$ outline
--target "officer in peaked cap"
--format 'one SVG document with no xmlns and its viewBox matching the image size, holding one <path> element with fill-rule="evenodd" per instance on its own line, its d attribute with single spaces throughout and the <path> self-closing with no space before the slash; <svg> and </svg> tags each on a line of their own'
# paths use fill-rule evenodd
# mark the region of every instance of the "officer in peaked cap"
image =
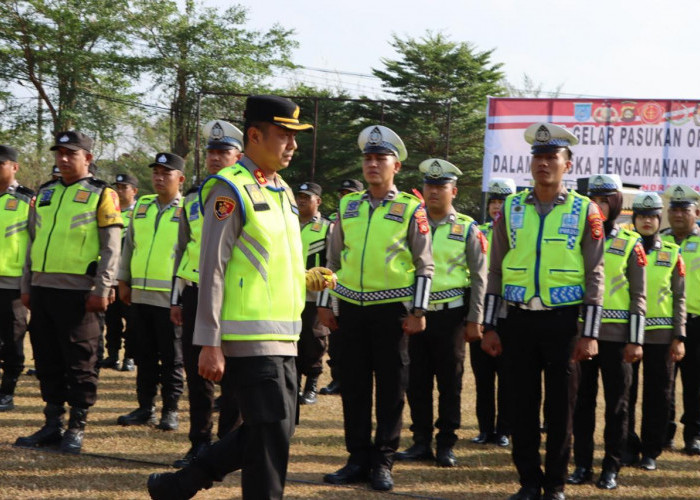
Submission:
<svg viewBox="0 0 700 500">
<path fill-rule="evenodd" d="M 14 395 L 18 379 L 24 367 L 24 340 L 27 329 L 28 312 L 20 300 L 20 288 L 23 263 L 26 253 L 29 236 L 27 228 L 30 207 L 33 203 L 34 192 L 18 183 L 15 177 L 19 167 L 17 150 L 7 145 L 0 145 L 0 233 L 4 235 L 2 255 L 0 259 L 0 359 L 3 369 L 0 385 L 0 412 L 13 410 L 14 406 Z"/>
<path fill-rule="evenodd" d="M 338 286 L 332 293 L 339 298 L 339 316 L 337 321 L 330 307 L 328 293 L 321 294 L 319 312 L 322 322 L 332 330 L 341 329 L 344 338 L 340 359 L 342 386 L 346 447 L 350 455 L 347 464 L 339 470 L 324 477 L 325 482 L 343 484 L 366 481 L 371 475 L 371 486 L 377 490 L 389 490 L 393 488 L 391 473 L 394 453 L 399 443 L 404 395 L 407 379 L 407 336 L 425 330 L 425 315 L 428 305 L 431 279 L 434 267 L 430 241 L 430 226 L 421 200 L 396 188 L 394 179 L 407 155 L 403 141 L 392 130 L 380 125 L 371 125 L 360 132 L 358 144 L 363 154 L 363 174 L 369 186 L 367 191 L 351 193 L 340 199 L 339 217 L 334 228 L 329 255 L 329 267 L 338 273 Z M 371 437 L 372 383 L 374 376 L 377 384 L 376 405 L 377 427 L 374 444 Z"/>
<path fill-rule="evenodd" d="M 605 449 L 601 473 L 595 485 L 601 489 L 616 489 L 626 432 L 629 392 L 632 375 L 631 363 L 641 359 L 646 305 L 645 273 L 646 261 L 639 234 L 620 227 L 616 222 L 622 208 L 622 182 L 618 174 L 601 174 L 590 177 L 588 183 L 588 195 L 598 204 L 604 218 L 605 242 L 605 291 L 602 322 L 599 333 L 599 355 L 590 360 L 583 360 L 579 362 L 580 377 L 573 422 L 575 470 L 566 481 L 570 484 L 581 484 L 592 480 L 594 443 L 595 415 L 599 373 L 602 378 L 606 408 L 604 437 Z"/>
<path fill-rule="evenodd" d="M 108 306 L 105 316 L 106 333 L 105 333 L 107 357 L 99 363 L 101 367 L 124 371 L 131 371 L 135 370 L 133 347 L 135 340 L 132 333 L 133 327 L 133 322 L 130 318 L 130 308 L 119 299 L 117 290 L 115 290 L 115 301 Z M 124 227 L 122 231 L 122 243 L 132 219 L 132 214 L 135 204 L 138 191 L 138 179 L 133 175 L 126 173 L 118 173 L 112 185 L 116 191 L 119 197 L 122 218 L 124 222 Z M 125 352 L 123 362 L 119 362 L 119 352 L 124 338 Z"/>
<path fill-rule="evenodd" d="M 423 197 L 427 206 L 428 222 L 432 230 L 432 242 L 435 265 L 425 331 L 410 336 L 408 348 L 410 358 L 407 397 L 411 412 L 414 445 L 395 456 L 398 460 L 411 460 L 432 458 L 433 414 L 433 378 L 437 380 L 439 395 L 435 459 L 439 466 L 452 467 L 458 464 L 453 449 L 457 439 L 456 431 L 460 425 L 462 379 L 464 370 L 465 340 L 471 342 L 480 340 L 487 269 L 487 242 L 473 218 L 455 211 L 452 203 L 457 193 L 456 183 L 461 171 L 448 161 L 440 159 L 427 159 L 418 166 L 424 176 Z"/>
<path fill-rule="evenodd" d="M 208 305 L 197 309 L 193 344 L 201 346 L 199 373 L 208 380 L 222 381 L 222 396 L 233 395 L 241 408 L 242 423 L 208 447 L 186 466 L 175 473 L 153 474 L 148 479 L 149 494 L 155 499 L 189 498 L 234 470 L 241 469 L 243 498 L 282 499 L 289 456 L 289 447 L 297 412 L 297 380 L 295 362 L 306 289 L 320 290 L 325 284 L 334 285 L 331 271 L 318 267 L 305 273 L 297 206 L 292 191 L 278 172 L 288 167 L 296 149 L 296 131 L 313 128 L 299 121 L 300 108 L 290 100 L 274 96 L 250 96 L 246 102 L 244 136 L 245 155 L 234 165 L 223 169 L 206 180 L 200 189 L 203 218 L 201 252 L 199 262 L 199 303 Z"/>
<path fill-rule="evenodd" d="M 507 387 L 507 370 L 504 356 L 493 357 L 486 354 L 481 347 L 481 341 L 470 342 L 470 362 L 474 376 L 476 392 L 476 412 L 479 429 L 479 434 L 470 440 L 474 443 L 479 444 L 494 443 L 499 446 L 504 447 L 508 446 L 510 432 Z M 486 239 L 490 250 L 493 230 L 493 221 L 502 208 L 505 198 L 516 192 L 515 182 L 510 178 L 498 178 L 490 179 L 487 192 L 487 214 L 490 220 L 479 227 Z M 498 378 L 498 386 L 496 389 L 496 378 Z"/>
<path fill-rule="evenodd" d="M 330 333 L 327 327 L 323 326 L 318 319 L 317 306 L 318 292 L 307 291 L 305 308 L 302 314 L 302 327 L 298 344 L 298 355 L 296 360 L 300 391 L 300 404 L 312 404 L 316 402 L 318 389 L 317 385 L 318 379 L 322 372 L 323 364 L 322 359 L 328 348 L 328 337 Z M 331 221 L 323 217 L 319 209 L 322 201 L 322 187 L 314 182 L 303 182 L 296 191 L 296 197 L 301 227 L 302 244 L 307 268 L 319 266 L 326 266 L 327 241 L 330 236 Z M 302 375 L 306 376 L 306 381 L 302 391 L 301 384 Z"/>
<path fill-rule="evenodd" d="M 51 148 L 62 177 L 40 186 L 36 202 L 30 212 L 28 227 L 30 247 L 22 283 L 22 298 L 26 305 L 31 304 L 30 334 L 42 398 L 46 402 L 44 427 L 32 435 L 18 438 L 16 444 L 20 446 L 43 446 L 59 442 L 63 452 L 80 453 L 89 409 L 96 400 L 98 376 L 96 367 L 99 335 L 99 314 L 106 311 L 120 256 L 120 236 L 122 225 L 118 196 L 106 183 L 91 176 L 88 169 L 92 159 L 92 139 L 78 131 L 63 131 L 55 135 L 55 143 Z M 66 402 L 71 406 L 67 432 L 63 427 Z"/>
<path fill-rule="evenodd" d="M 647 303 L 643 347 L 643 392 L 641 434 L 641 442 L 635 430 L 635 413 L 639 376 L 639 360 L 634 363 L 629 405 L 628 434 L 626 441 L 626 455 L 623 459 L 623 465 L 628 465 L 639 460 L 640 451 L 642 456 L 639 465 L 644 470 L 657 470 L 656 459 L 662 452 L 668 425 L 674 363 L 682 359 L 685 352 L 684 346 L 686 317 L 685 286 L 685 266 L 679 245 L 671 241 L 662 241 L 659 232 L 663 203 L 661 198 L 656 192 L 643 192 L 636 195 L 632 203 L 634 227 L 641 237 L 648 264 L 646 268 L 646 289 Z"/>
<path fill-rule="evenodd" d="M 198 372 L 198 363 L 201 347 L 193 343 L 195 321 L 198 305 L 199 266 L 203 221 L 199 198 L 199 186 L 194 186 L 186 193 L 183 208 L 183 215 L 180 219 L 173 269 L 174 285 L 171 297 L 171 319 L 174 324 L 182 327 L 183 333 L 182 337 L 183 355 L 188 391 L 190 422 L 189 438 L 191 445 L 184 457 L 175 461 L 173 465 L 178 468 L 186 466 L 212 442 L 212 436 L 215 386 L 213 381 L 205 379 Z M 203 132 L 207 138 L 206 153 L 206 167 L 209 175 L 215 175 L 225 168 L 235 165 L 241 157 L 243 149 L 243 133 L 236 127 L 225 120 L 213 120 L 204 125 Z M 217 434 L 220 438 L 235 426 L 240 414 L 235 398 L 227 391 L 219 400 L 220 409 Z"/>
<path fill-rule="evenodd" d="M 141 196 L 136 203 L 124 243 L 118 278 L 120 299 L 127 305 L 131 305 L 136 339 L 134 352 L 137 369 L 136 384 L 138 408 L 117 418 L 117 423 L 125 426 L 154 424 L 156 420 L 155 411 L 155 399 L 160 385 L 163 405 L 160 422 L 156 425 L 160 430 L 170 431 L 178 428 L 178 403 L 184 387 L 182 348 L 180 326 L 170 322 L 170 295 L 172 290 L 173 248 L 177 240 L 179 223 L 182 216 L 182 197 L 180 189 L 184 181 L 184 159 L 174 153 L 162 152 L 156 154 L 155 159 L 150 165 L 155 194 Z"/>
<path fill-rule="evenodd" d="M 677 364 L 680 370 L 683 389 L 683 407 L 684 411 L 681 421 L 684 425 L 683 435 L 685 452 L 692 455 L 700 455 L 700 293 L 688 293 L 686 297 L 687 318 L 686 329 L 686 356 Z M 698 205 L 700 201 L 700 194 L 689 186 L 677 184 L 669 187 L 663 194 L 669 200 L 668 221 L 671 226 L 660 233 L 662 241 L 672 242 L 681 246 L 683 257 L 688 266 L 685 278 L 687 290 L 700 290 L 700 231 L 697 222 L 700 212 Z M 671 392 L 671 413 L 667 440 L 672 441 L 675 430 L 675 391 Z"/>
<path fill-rule="evenodd" d="M 502 211 L 494 223 L 485 309 L 483 349 L 494 357 L 502 353 L 500 332 L 507 336 L 506 358 L 516 376 L 512 377 L 512 403 L 519 413 L 512 421 L 513 459 L 519 474 L 521 487 L 512 500 L 540 499 L 542 487 L 546 499 L 563 499 L 569 457 L 576 371 L 573 362 L 597 355 L 597 337 L 602 312 L 603 290 L 603 257 L 604 243 L 603 222 L 597 205 L 588 198 L 566 188 L 562 179 L 572 166 L 570 146 L 577 143 L 577 138 L 564 128 L 550 123 L 535 123 L 525 130 L 525 139 L 532 147 L 531 172 L 534 182 L 533 190 L 520 192 L 506 198 Z M 548 425 L 545 470 L 541 470 L 539 421 L 543 373 L 544 377 L 544 402 Z M 501 300 L 508 303 L 506 322 L 498 334 L 496 329 Z M 581 309 L 584 322 L 578 338 L 578 317 Z"/>
</svg>

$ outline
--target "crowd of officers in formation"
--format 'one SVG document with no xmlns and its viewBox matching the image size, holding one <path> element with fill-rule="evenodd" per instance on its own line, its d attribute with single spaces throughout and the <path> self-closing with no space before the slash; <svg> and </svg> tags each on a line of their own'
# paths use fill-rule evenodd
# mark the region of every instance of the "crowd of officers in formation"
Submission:
<svg viewBox="0 0 700 500">
<path fill-rule="evenodd" d="M 587 197 L 563 186 L 577 139 L 562 126 L 536 123 L 524 132 L 532 152 L 533 188 L 518 191 L 512 179 L 491 179 L 488 194 L 489 223 L 481 225 L 453 208 L 459 168 L 437 157 L 418 165 L 425 177 L 422 192 L 398 191 L 394 180 L 407 156 L 405 144 L 391 129 L 377 124 L 361 130 L 358 140 L 365 183 L 345 179 L 338 188 L 339 211 L 326 218 L 320 212 L 322 188 L 306 181 L 294 193 L 276 172 L 288 166 L 296 147 L 295 134 L 312 127 L 299 121 L 299 106 L 276 96 L 252 96 L 246 102 L 243 132 L 222 119 L 206 124 L 206 181 L 182 195 L 184 159 L 163 151 L 151 163 L 154 194 L 137 197 L 138 179 L 120 172 L 111 186 L 91 174 L 93 140 L 76 130 L 56 133 L 54 178 L 34 192 L 16 183 L 17 151 L 0 145 L 0 225 L 4 235 L 0 258 L 1 358 L 0 411 L 13 410 L 15 386 L 24 366 L 23 341 L 31 309 L 30 336 L 46 421 L 37 432 L 17 439 L 17 447 L 59 446 L 63 452 L 80 453 L 89 409 L 96 401 L 99 367 L 136 371 L 136 409 L 116 420 L 121 425 L 153 425 L 165 431 L 178 429 L 178 404 L 187 380 L 191 447 L 175 464 L 178 472 L 150 475 L 147 488 L 154 499 L 190 498 L 233 470 L 242 469 L 243 498 L 282 498 L 298 404 L 316 403 L 323 356 L 329 352 L 332 381 L 320 394 L 342 394 L 347 464 L 322 479 L 335 485 L 369 481 L 374 490 L 391 490 L 394 460 L 434 460 L 438 466 L 454 468 L 466 343 L 474 374 L 479 432 L 471 442 L 511 448 L 521 487 L 510 499 L 564 499 L 564 485 L 592 481 L 597 375 L 602 375 L 605 405 L 604 456 L 596 486 L 614 490 L 623 464 L 654 470 L 663 448 L 672 446 L 675 430 L 674 383 L 679 368 L 683 387 L 683 451 L 700 456 L 700 294 L 686 296 L 685 290 L 700 286 L 700 232 L 696 224 L 700 195 L 688 186 L 674 185 L 666 191 L 670 228 L 659 233 L 663 201 L 659 194 L 642 192 L 634 198 L 632 223 L 621 227 L 622 184 L 618 175 L 594 175 L 589 179 Z M 412 446 L 398 452 L 405 395 L 410 406 Z M 643 367 L 641 433 L 635 433 L 639 364 Z M 542 429 L 547 430 L 544 469 L 539 451 Z M 433 413 L 433 380 L 439 392 L 437 419 Z M 218 409 L 217 440 L 212 444 L 213 414 Z M 106 354 L 102 356 L 100 339 L 106 322 Z M 159 386 L 162 400 L 160 419 L 155 408 Z M 373 390 L 377 427 L 372 440 Z M 573 433 L 574 468 L 568 476 Z M 215 383 L 221 384 L 221 397 L 215 400 Z M 124 337 L 125 357 L 118 359 Z"/>
</svg>

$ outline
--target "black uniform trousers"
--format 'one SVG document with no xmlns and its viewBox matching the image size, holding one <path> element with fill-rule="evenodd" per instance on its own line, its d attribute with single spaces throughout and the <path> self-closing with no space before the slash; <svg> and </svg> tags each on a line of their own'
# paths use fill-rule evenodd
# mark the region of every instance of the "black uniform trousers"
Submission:
<svg viewBox="0 0 700 500">
<path fill-rule="evenodd" d="M 686 443 L 700 437 L 700 316 L 693 315 L 694 317 L 688 315 L 686 325 L 685 356 L 678 364 L 680 369 L 683 393 L 683 405 L 684 411 L 680 422 L 684 424 L 683 436 Z"/>
<path fill-rule="evenodd" d="M 603 470 L 617 472 L 620 468 L 620 458 L 627 435 L 629 391 L 632 379 L 632 364 L 624 362 L 624 350 L 627 343 L 599 340 L 599 354 L 591 360 L 579 362 L 579 385 L 573 423 L 574 441 L 574 459 L 577 467 L 592 468 L 594 449 L 595 412 L 598 389 L 598 373 L 600 369 L 602 378 L 605 402 L 605 427 L 604 432 L 605 454 L 602 465 Z"/>
<path fill-rule="evenodd" d="M 24 367 L 25 356 L 24 355 L 23 344 L 27 328 L 27 311 L 21 302 L 19 289 L 0 289 L 0 361 L 2 365 L 2 380 L 0 384 L 0 395 L 13 395 L 15 390 L 18 379 Z"/>
<path fill-rule="evenodd" d="M 226 358 L 225 372 L 232 384 L 222 387 L 225 393 L 231 391 L 240 407 L 243 423 L 206 449 L 193 464 L 213 479 L 219 481 L 227 474 L 238 469 L 242 470 L 242 495 L 244 499 L 262 500 L 282 498 L 286 478 L 290 441 L 295 428 L 297 401 L 297 378 L 294 358 L 285 356 L 260 356 L 256 357 Z"/>
<path fill-rule="evenodd" d="M 209 443 L 212 438 L 214 395 L 215 391 L 214 382 L 205 379 L 199 375 L 198 368 L 201 347 L 193 344 L 194 327 L 198 302 L 198 286 L 187 285 L 182 292 L 182 346 L 184 366 L 188 391 L 190 422 L 189 439 L 193 444 Z M 240 412 L 232 391 L 222 391 L 217 436 L 221 438 L 236 426 L 240 416 Z M 222 387 L 231 381 L 225 376 L 222 382 Z"/>
<path fill-rule="evenodd" d="M 329 358 L 327 361 L 330 371 L 331 379 L 339 383 L 341 382 L 341 376 L 340 363 L 339 361 L 342 350 L 342 342 L 343 338 L 339 329 L 331 332 L 328 338 L 328 352 Z"/>
<path fill-rule="evenodd" d="M 577 382 L 576 371 L 571 360 L 577 337 L 577 325 L 578 307 L 574 306 L 547 311 L 529 311 L 509 306 L 505 330 L 508 340 L 504 347 L 512 352 L 506 353 L 513 368 L 512 387 L 513 407 L 518 409 L 512 424 L 513 460 L 520 477 L 522 487 L 543 487 L 548 491 L 562 491 L 567 477 L 567 466 L 571 449 L 572 419 L 576 396 Z M 545 466 L 543 474 L 539 449 L 541 440 L 539 419 L 542 394 L 542 372 L 544 372 L 544 416 L 547 423 Z"/>
<path fill-rule="evenodd" d="M 117 356 L 122 346 L 122 337 L 124 340 L 124 345 L 125 349 L 124 358 L 134 358 L 133 347 L 133 321 L 131 318 L 131 307 L 121 301 L 117 292 L 115 301 L 109 305 L 105 313 L 106 335 L 105 333 L 107 356 Z"/>
<path fill-rule="evenodd" d="M 635 362 L 632 366 L 632 383 L 630 388 L 629 405 L 629 416 L 627 446 L 632 453 L 640 452 L 645 456 L 656 459 L 661 453 L 665 440 L 669 414 L 673 376 L 673 363 L 669 358 L 669 344 L 645 344 L 643 348 L 644 352 L 642 361 Z M 641 362 L 643 367 L 643 393 L 642 408 L 641 441 L 635 431 L 636 408 L 639 380 L 639 366 Z"/>
<path fill-rule="evenodd" d="M 465 345 L 463 320 L 464 316 L 464 307 L 428 312 L 426 319 L 427 327 L 425 331 L 409 336 L 408 349 L 410 362 L 408 387 L 406 392 L 411 414 L 413 438 L 416 443 L 430 444 L 432 440 L 433 420 L 433 379 L 436 379 L 439 394 L 438 405 L 438 418 L 434 425 L 438 430 L 436 438 L 438 447 L 452 448 L 457 440 L 456 430 L 460 427 L 462 379 L 464 371 Z"/>
<path fill-rule="evenodd" d="M 408 369 L 409 361 L 406 337 L 402 329 L 402 319 L 408 313 L 402 303 L 394 303 L 364 306 L 360 306 L 340 300 L 340 333 L 343 337 L 343 350 L 340 356 L 340 363 L 342 374 L 342 397 L 346 447 L 350 455 L 348 462 L 363 467 L 392 466 L 394 453 L 399 444 L 405 393 L 408 381 Z M 373 385 L 376 385 L 376 417 L 377 423 L 373 446 L 371 438 Z"/>
<path fill-rule="evenodd" d="M 307 301 L 301 316 L 302 322 L 302 327 L 299 340 L 297 344 L 298 354 L 296 359 L 298 376 L 305 375 L 309 377 L 319 376 L 323 370 L 323 357 L 328 348 L 328 338 L 327 331 L 320 323 L 318 319 L 317 307 L 315 302 Z M 319 335 L 320 330 L 325 330 L 326 335 Z"/>
<path fill-rule="evenodd" d="M 480 340 L 469 344 L 471 366 L 475 381 L 476 397 L 476 414 L 480 433 L 506 435 L 511 434 L 508 414 L 507 389 L 507 374 L 505 368 L 506 363 L 503 356 L 493 357 L 483 351 Z M 496 388 L 496 378 L 498 378 L 498 385 Z"/>
<path fill-rule="evenodd" d="M 136 378 L 138 403 L 141 408 L 151 408 L 155 403 L 158 385 L 160 383 L 164 410 L 176 410 L 184 386 L 182 345 L 181 341 L 182 327 L 174 326 L 170 319 L 170 312 L 169 308 L 136 303 L 132 303 L 132 318 L 135 323 L 135 336 L 136 340 L 135 361 L 138 368 Z"/>
<path fill-rule="evenodd" d="M 71 407 L 86 409 L 95 404 L 98 378 L 96 366 L 99 335 L 99 326 L 97 314 L 85 311 L 85 304 L 90 291 L 57 289 L 33 286 L 30 293 L 31 316 L 29 328 L 31 341 L 42 398 L 47 403 L 61 406 L 67 402 Z"/>
</svg>

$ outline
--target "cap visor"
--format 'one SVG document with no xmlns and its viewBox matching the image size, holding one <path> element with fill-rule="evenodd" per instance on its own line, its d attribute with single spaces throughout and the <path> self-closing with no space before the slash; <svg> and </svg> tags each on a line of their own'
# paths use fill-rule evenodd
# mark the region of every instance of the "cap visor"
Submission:
<svg viewBox="0 0 700 500">
<path fill-rule="evenodd" d="M 380 146 L 375 146 L 369 145 L 364 148 L 363 153 L 366 154 L 383 154 L 396 156 L 398 159 L 398 153 L 388 148 Z"/>
<path fill-rule="evenodd" d="M 225 150 L 240 149 L 233 145 L 229 144 L 208 144 L 206 148 L 206 150 Z"/>
<path fill-rule="evenodd" d="M 544 153 L 554 152 L 563 149 L 568 149 L 568 146 L 556 145 L 539 145 L 537 146 L 532 146 L 531 150 L 531 154 L 535 154 Z"/>
<path fill-rule="evenodd" d="M 163 167 L 171 170 L 175 170 L 182 171 L 181 169 L 165 164 L 161 163 L 154 162 L 154 163 L 149 164 L 149 168 L 153 168 L 157 166 Z"/>
<path fill-rule="evenodd" d="M 72 150 L 81 150 L 81 149 L 89 152 L 89 151 L 77 145 L 73 144 L 54 144 L 50 149 L 50 151 L 54 151 L 60 148 L 64 148 Z"/>
<path fill-rule="evenodd" d="M 309 124 L 293 124 L 274 121 L 273 123 L 278 126 L 288 129 L 298 131 L 305 131 L 311 129 L 313 129 L 313 125 Z"/>
<path fill-rule="evenodd" d="M 442 178 L 426 178 L 428 177 L 424 178 L 424 182 L 425 184 L 436 185 L 442 185 L 457 181 L 456 180 L 456 179 L 441 177 Z"/>
</svg>

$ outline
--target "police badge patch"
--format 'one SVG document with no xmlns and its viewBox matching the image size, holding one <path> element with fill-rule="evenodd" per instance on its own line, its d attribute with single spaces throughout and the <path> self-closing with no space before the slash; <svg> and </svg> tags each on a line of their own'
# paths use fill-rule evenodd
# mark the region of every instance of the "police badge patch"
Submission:
<svg viewBox="0 0 700 500">
<path fill-rule="evenodd" d="M 579 218 L 577 214 L 567 213 L 562 215 L 562 221 L 558 233 L 573 236 L 575 236 L 579 234 L 578 224 Z"/>
<path fill-rule="evenodd" d="M 625 250 L 627 243 L 626 239 L 619 238 L 615 238 L 610 245 L 606 253 L 611 253 L 620 256 L 624 256 Z"/>
<path fill-rule="evenodd" d="M 392 202 L 391 207 L 390 205 L 389 212 L 383 218 L 391 220 L 398 222 L 404 222 L 404 214 L 407 207 L 407 204 L 404 203 Z"/>
<path fill-rule="evenodd" d="M 347 203 L 346 209 L 342 216 L 343 219 L 351 218 L 359 216 L 359 208 L 361 202 L 357 200 L 354 200 Z"/>
<path fill-rule="evenodd" d="M 75 195 L 73 201 L 80 203 L 87 203 L 89 199 L 91 194 L 90 191 L 82 190 L 78 190 Z"/>
<path fill-rule="evenodd" d="M 671 253 L 667 251 L 658 251 L 656 260 L 655 264 L 658 266 L 671 267 Z"/>
<path fill-rule="evenodd" d="M 684 252 L 696 252 L 698 247 L 698 243 L 696 242 L 687 242 L 684 248 L 683 249 Z"/>
<path fill-rule="evenodd" d="M 10 211 L 16 211 L 18 206 L 18 200 L 15 198 L 9 198 L 6 203 L 5 206 L 5 210 Z"/>
<path fill-rule="evenodd" d="M 232 198 L 224 196 L 220 196 L 216 198 L 214 206 L 214 213 L 217 219 L 220 221 L 224 220 L 230 216 L 233 212 L 236 206 L 236 202 Z"/>
<path fill-rule="evenodd" d="M 450 233 L 447 238 L 458 241 L 465 241 L 465 228 L 464 224 L 454 223 L 451 226 Z"/>
<path fill-rule="evenodd" d="M 50 205 L 52 197 L 54 193 L 54 189 L 49 189 L 51 190 L 46 190 L 41 192 L 41 197 L 38 204 L 39 207 L 46 206 Z"/>
<path fill-rule="evenodd" d="M 140 204 L 137 211 L 134 215 L 134 218 L 145 218 L 147 214 L 148 208 L 148 204 Z"/>
<path fill-rule="evenodd" d="M 247 184 L 244 186 L 253 204 L 254 211 L 260 211 L 269 210 L 270 208 L 266 201 L 264 196 L 258 185 L 254 184 Z"/>
<path fill-rule="evenodd" d="M 193 220 L 197 220 L 199 217 L 199 202 L 196 201 L 192 203 L 191 207 L 191 211 L 188 220 L 193 221 Z"/>
</svg>

